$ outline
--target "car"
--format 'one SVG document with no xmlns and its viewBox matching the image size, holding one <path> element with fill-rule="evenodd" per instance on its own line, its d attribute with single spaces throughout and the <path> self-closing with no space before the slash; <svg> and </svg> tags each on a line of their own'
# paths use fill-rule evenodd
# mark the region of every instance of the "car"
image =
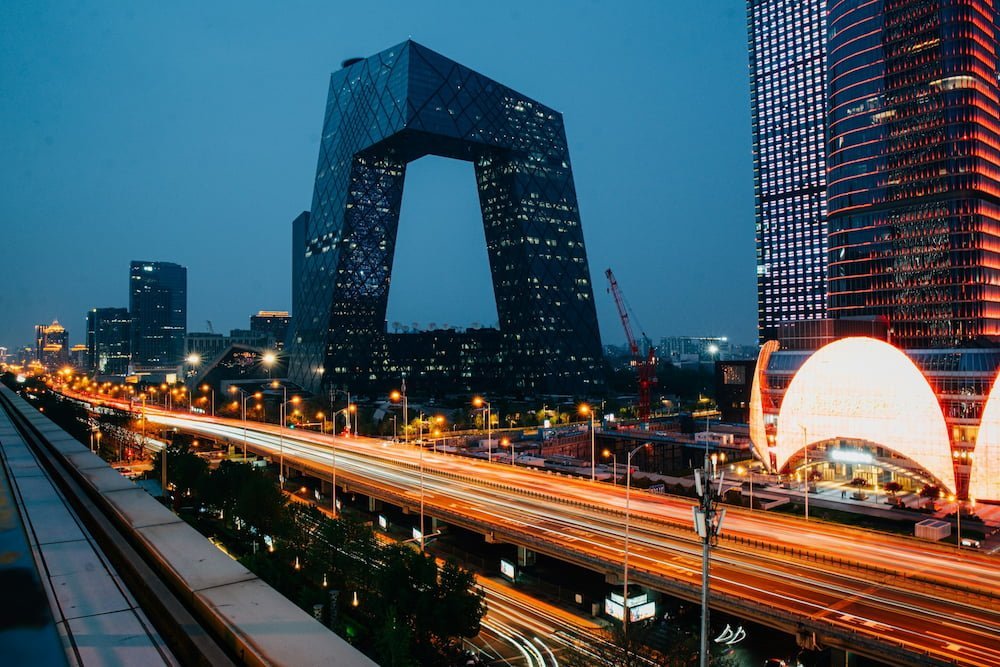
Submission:
<svg viewBox="0 0 1000 667">
<path fill-rule="evenodd" d="M 978 540 L 970 538 L 962 538 L 961 542 L 961 546 L 971 548 L 977 549 L 981 548 L 981 542 Z"/>
<path fill-rule="evenodd" d="M 785 660 L 777 658 L 770 658 L 764 661 L 764 667 L 787 667 L 787 664 Z"/>
</svg>

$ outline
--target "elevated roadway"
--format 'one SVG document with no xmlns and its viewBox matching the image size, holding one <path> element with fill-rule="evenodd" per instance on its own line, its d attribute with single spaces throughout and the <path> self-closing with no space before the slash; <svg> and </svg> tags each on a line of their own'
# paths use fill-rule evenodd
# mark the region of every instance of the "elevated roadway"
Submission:
<svg viewBox="0 0 1000 667">
<path fill-rule="evenodd" d="M 901 537 L 778 515 L 730 508 L 723 527 L 724 535 L 714 553 L 711 577 L 713 607 L 792 633 L 815 634 L 820 644 L 844 649 L 895 664 L 924 665 L 1000 665 L 1000 569 L 994 557 Z M 612 582 L 619 576 L 624 559 L 624 488 L 513 466 L 436 453 L 374 439 L 337 437 L 247 422 L 247 448 L 277 460 L 283 452 L 286 465 L 322 479 L 330 480 L 335 451 L 337 484 L 416 511 L 422 493 L 427 515 L 486 534 L 490 539 L 514 543 L 601 572 Z M 683 598 L 697 601 L 700 589 L 700 546 L 691 527 L 691 500 L 632 491 L 629 580 Z M 150 422 L 243 445 L 242 421 L 146 410 Z"/>
</svg>

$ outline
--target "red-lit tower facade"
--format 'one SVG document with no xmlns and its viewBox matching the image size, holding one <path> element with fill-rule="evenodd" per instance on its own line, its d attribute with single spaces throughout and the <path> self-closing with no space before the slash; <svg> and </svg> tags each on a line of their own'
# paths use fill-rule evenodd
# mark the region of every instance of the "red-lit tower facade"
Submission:
<svg viewBox="0 0 1000 667">
<path fill-rule="evenodd" d="M 828 137 L 829 313 L 831 317 L 885 317 L 890 324 L 893 343 L 905 349 L 964 347 L 1000 342 L 1000 91 L 998 87 L 997 8 L 990 0 L 832 0 L 828 5 Z"/>
</svg>

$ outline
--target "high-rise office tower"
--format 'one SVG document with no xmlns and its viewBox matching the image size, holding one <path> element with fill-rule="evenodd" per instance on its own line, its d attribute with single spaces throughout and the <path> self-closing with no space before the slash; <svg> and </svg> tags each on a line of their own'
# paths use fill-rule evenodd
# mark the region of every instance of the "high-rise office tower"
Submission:
<svg viewBox="0 0 1000 667">
<path fill-rule="evenodd" d="M 827 249 L 825 127 L 825 76 L 826 2 L 822 0 L 748 0 L 748 12 L 754 176 L 758 313 L 758 331 L 761 341 L 773 336 L 775 327 L 794 321 L 820 319 L 826 317 L 826 253 Z"/>
<path fill-rule="evenodd" d="M 131 354 L 133 367 L 140 370 L 163 370 L 177 368 L 182 364 L 185 350 L 186 321 L 186 298 L 187 276 L 185 267 L 170 262 L 155 262 L 133 261 L 130 266 L 130 294 L 129 309 L 132 320 L 131 335 Z"/>
<path fill-rule="evenodd" d="M 250 332 L 267 335 L 275 349 L 280 350 L 284 349 L 284 345 L 291 319 L 290 314 L 286 311 L 260 311 L 255 315 L 250 316 Z"/>
<path fill-rule="evenodd" d="M 114 375 L 123 375 L 127 373 L 130 357 L 130 346 L 131 318 L 127 308 L 94 308 L 87 313 L 87 362 L 88 370 L 99 374 Z"/>
<path fill-rule="evenodd" d="M 998 25 L 996 4 L 985 0 L 885 0 L 881 2 L 838 2 L 829 4 L 829 305 L 831 317 L 872 316 L 887 319 L 894 343 L 904 348 L 959 347 L 1000 339 L 1000 93 L 998 86 Z"/>
<path fill-rule="evenodd" d="M 53 368 L 69 363 L 69 333 L 56 319 L 49 325 L 39 325 L 35 326 L 36 336 L 36 359 L 46 367 Z"/>
<path fill-rule="evenodd" d="M 331 77 L 315 183 L 312 212 L 306 226 L 298 289 L 293 308 L 295 330 L 290 361 L 290 378 L 313 390 L 330 383 L 382 387 L 399 382 L 386 329 L 386 311 L 406 165 L 428 154 L 473 162 L 499 319 L 504 371 L 493 380 L 508 383 L 511 391 L 550 394 L 578 394 L 596 390 L 602 383 L 602 351 L 564 124 L 558 112 L 418 44 L 407 41 L 368 58 L 350 60 Z"/>
</svg>

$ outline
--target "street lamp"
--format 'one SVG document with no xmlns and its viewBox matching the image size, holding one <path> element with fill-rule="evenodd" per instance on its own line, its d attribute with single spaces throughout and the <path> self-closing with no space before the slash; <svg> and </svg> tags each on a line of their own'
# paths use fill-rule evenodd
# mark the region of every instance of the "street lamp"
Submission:
<svg viewBox="0 0 1000 667">
<path fill-rule="evenodd" d="M 753 511 L 753 484 L 754 480 L 752 467 L 750 465 L 746 468 L 740 465 L 737 469 L 738 474 L 742 477 L 746 475 L 749 479 L 750 488 L 749 503 L 750 511 Z"/>
<path fill-rule="evenodd" d="M 500 440 L 500 446 L 505 446 L 509 445 L 511 450 L 511 465 L 515 465 L 515 447 L 513 442 L 508 438 L 505 437 Z"/>
<path fill-rule="evenodd" d="M 626 456 L 626 497 L 625 510 L 626 514 L 624 548 L 623 579 L 623 628 L 626 641 L 628 641 L 628 626 L 630 619 L 629 597 L 628 593 L 629 581 L 629 558 L 630 536 L 630 498 L 631 464 L 632 458 L 639 450 L 652 448 L 652 443 L 644 443 L 634 447 Z"/>
<path fill-rule="evenodd" d="M 488 455 L 488 460 L 492 462 L 492 433 L 491 404 L 480 396 L 475 396 L 472 401 L 473 406 L 484 410 L 484 417 L 486 421 L 487 431 Z"/>
<path fill-rule="evenodd" d="M 713 542 L 720 532 L 726 509 L 720 511 L 716 509 L 718 498 L 718 490 L 714 485 L 717 479 L 718 462 L 724 459 L 724 455 L 713 454 L 707 455 L 707 442 L 704 467 L 695 471 L 695 480 L 696 490 L 700 500 L 699 504 L 693 508 L 695 530 L 703 542 L 702 561 L 702 582 L 701 601 L 702 605 L 700 647 L 700 667 L 708 667 L 709 593 L 710 552 Z M 717 481 L 721 488 L 721 478 Z"/>
<path fill-rule="evenodd" d="M 805 479 L 805 498 L 804 502 L 805 512 L 805 520 L 809 521 L 809 490 L 808 453 L 807 430 L 806 425 L 800 425 L 803 435 L 803 445 L 804 455 L 803 476 Z"/>
<path fill-rule="evenodd" d="M 407 425 L 408 427 L 408 409 L 405 380 L 405 375 L 402 379 L 401 390 L 393 390 L 390 394 L 390 399 L 394 402 L 402 401 L 403 412 L 402 417 L 404 432 L 403 431 L 404 442 L 408 442 Z"/>
<path fill-rule="evenodd" d="M 590 420 L 591 450 L 591 461 L 592 465 L 591 476 L 591 481 L 595 481 L 596 477 L 595 435 L 595 426 L 593 409 L 587 404 L 581 404 L 579 408 L 579 413 L 584 416 L 589 416 Z"/>
<path fill-rule="evenodd" d="M 207 384 L 203 384 L 200 388 L 200 392 L 210 392 L 211 396 L 211 416 L 215 418 L 215 394 L 214 390 Z"/>
<path fill-rule="evenodd" d="M 243 425 L 243 458 L 245 462 L 247 458 L 247 432 L 246 409 L 246 402 L 251 396 L 259 400 L 263 397 L 261 392 L 256 392 L 252 394 L 235 385 L 230 385 L 230 393 L 240 392 L 241 396 L 242 417 Z M 213 415 L 214 413 L 214 391 L 213 393 Z"/>
<path fill-rule="evenodd" d="M 606 458 L 610 456 L 613 460 L 613 486 L 617 485 L 617 455 L 608 449 L 604 449 L 602 452 L 602 456 Z"/>
<path fill-rule="evenodd" d="M 281 383 L 282 393 L 282 401 L 279 412 L 280 419 L 279 430 L 279 480 L 283 487 L 285 481 L 283 460 L 283 432 L 285 428 L 286 412 L 286 406 L 291 403 L 297 405 L 301 400 L 298 396 L 294 396 L 290 399 L 287 399 L 287 385 Z M 278 388 L 278 380 L 271 383 L 272 388 Z"/>
<path fill-rule="evenodd" d="M 277 357 L 275 353 L 270 351 L 267 351 L 262 355 L 261 360 L 262 364 L 267 367 L 268 373 L 268 379 L 271 380 L 271 370 L 274 364 L 276 363 Z"/>
<path fill-rule="evenodd" d="M 351 430 L 351 423 L 350 414 L 356 411 L 356 404 L 348 404 L 346 407 L 335 412 L 333 416 L 333 430 L 336 431 L 336 416 L 343 414 L 345 419 L 345 429 L 349 437 Z"/>
</svg>

